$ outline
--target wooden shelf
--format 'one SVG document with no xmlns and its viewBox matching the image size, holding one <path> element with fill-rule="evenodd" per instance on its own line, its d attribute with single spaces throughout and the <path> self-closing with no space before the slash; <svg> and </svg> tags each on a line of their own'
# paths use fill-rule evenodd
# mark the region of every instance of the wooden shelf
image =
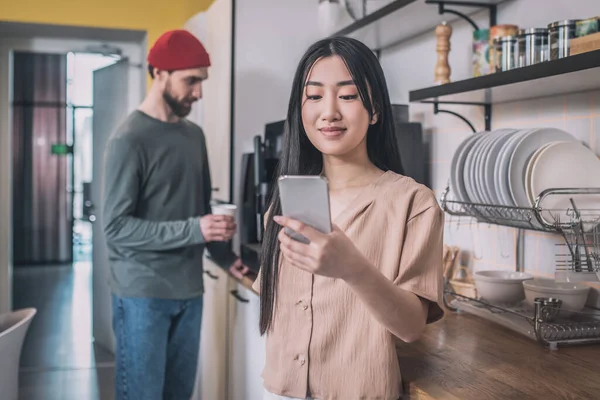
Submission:
<svg viewBox="0 0 600 400">
<path fill-rule="evenodd" d="M 557 60 L 474 78 L 426 88 L 409 92 L 409 102 L 475 104 L 495 104 L 546 97 L 556 95 L 589 91 L 600 89 L 600 49 L 596 51 L 580 54 Z"/>
<path fill-rule="evenodd" d="M 438 14 L 438 3 L 433 1 L 428 4 L 425 0 L 396 0 L 336 32 L 332 36 L 346 36 L 358 39 L 374 50 L 382 50 L 428 32 L 433 34 L 433 30 L 438 23 L 445 21 L 451 23 L 461 17 L 447 13 L 442 15 Z M 450 1 L 446 2 L 446 7 L 470 16 L 487 8 L 483 5 L 498 5 L 506 0 L 464 0 Z"/>
</svg>

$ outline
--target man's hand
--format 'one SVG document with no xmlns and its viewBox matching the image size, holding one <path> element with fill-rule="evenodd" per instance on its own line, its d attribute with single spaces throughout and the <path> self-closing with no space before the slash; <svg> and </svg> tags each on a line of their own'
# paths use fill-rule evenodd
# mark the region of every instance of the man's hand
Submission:
<svg viewBox="0 0 600 400">
<path fill-rule="evenodd" d="M 235 277 L 239 279 L 241 279 L 251 270 L 247 266 L 243 264 L 241 259 L 239 257 L 229 268 L 230 273 Z"/>
<path fill-rule="evenodd" d="M 200 220 L 200 226 L 205 242 L 228 241 L 233 237 L 236 232 L 237 226 L 233 217 L 225 215 L 214 215 L 210 214 L 203 216 Z"/>
</svg>

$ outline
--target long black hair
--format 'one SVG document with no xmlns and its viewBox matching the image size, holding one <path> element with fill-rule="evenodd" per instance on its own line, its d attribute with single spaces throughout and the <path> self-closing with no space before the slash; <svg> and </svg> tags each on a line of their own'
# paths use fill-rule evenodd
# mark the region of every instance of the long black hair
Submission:
<svg viewBox="0 0 600 400">
<path fill-rule="evenodd" d="M 282 175 L 316 175 L 322 173 L 323 163 L 322 153 L 310 142 L 303 126 L 301 114 L 302 102 L 305 85 L 308 75 L 314 63 L 322 58 L 337 55 L 343 59 L 356 85 L 360 97 L 364 106 L 369 113 L 370 118 L 378 114 L 377 122 L 369 126 L 367 134 L 367 151 L 370 161 L 383 171 L 391 170 L 403 175 L 403 171 L 394 128 L 391 104 L 383 71 L 374 53 L 360 41 L 345 37 L 335 37 L 321 40 L 312 45 L 301 58 L 294 77 L 285 125 L 283 145 L 273 188 L 267 204 L 268 212 L 261 253 L 261 262 L 260 331 L 263 335 L 271 328 L 276 305 L 280 256 L 278 236 L 280 226 L 273 221 L 272 217 L 281 214 L 281 206 L 276 179 Z"/>
</svg>

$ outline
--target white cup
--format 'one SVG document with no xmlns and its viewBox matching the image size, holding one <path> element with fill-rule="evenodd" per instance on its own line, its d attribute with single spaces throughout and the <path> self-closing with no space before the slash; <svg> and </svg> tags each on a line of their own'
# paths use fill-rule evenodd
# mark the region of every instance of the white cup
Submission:
<svg viewBox="0 0 600 400">
<path fill-rule="evenodd" d="M 234 218 L 236 217 L 237 207 L 236 205 L 232 204 L 214 204 L 216 205 L 212 205 L 212 214 L 215 215 L 225 215 L 230 216 Z"/>
</svg>

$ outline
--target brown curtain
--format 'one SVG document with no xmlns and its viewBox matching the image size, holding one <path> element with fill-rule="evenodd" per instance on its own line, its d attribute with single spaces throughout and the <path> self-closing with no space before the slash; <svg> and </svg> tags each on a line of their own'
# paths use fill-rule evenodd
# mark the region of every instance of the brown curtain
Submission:
<svg viewBox="0 0 600 400">
<path fill-rule="evenodd" d="M 66 66 L 66 55 L 15 52 L 13 59 L 13 260 L 14 265 L 67 263 L 72 261 L 72 211 L 70 195 L 67 193 L 69 156 L 51 155 L 52 144 L 66 142 L 67 126 L 66 89 L 67 85 Z"/>
</svg>

